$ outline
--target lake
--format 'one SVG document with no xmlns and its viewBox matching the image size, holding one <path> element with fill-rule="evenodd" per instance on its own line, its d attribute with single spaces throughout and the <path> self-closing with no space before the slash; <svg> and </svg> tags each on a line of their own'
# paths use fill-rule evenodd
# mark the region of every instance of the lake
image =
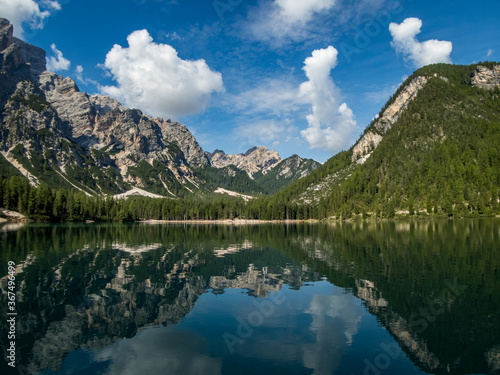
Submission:
<svg viewBox="0 0 500 375">
<path fill-rule="evenodd" d="M 0 303 L 2 355 L 0 373 L 45 374 L 358 374 L 500 374 L 500 219 L 469 219 L 455 221 L 373 222 L 318 224 L 209 225 L 117 224 L 6 225 L 0 228 L 1 299 Z M 15 303 L 9 305 L 8 262 L 15 265 Z M 14 363 L 6 357 L 14 340 Z M 12 332 L 16 335 L 12 341 L 6 335 Z"/>
</svg>

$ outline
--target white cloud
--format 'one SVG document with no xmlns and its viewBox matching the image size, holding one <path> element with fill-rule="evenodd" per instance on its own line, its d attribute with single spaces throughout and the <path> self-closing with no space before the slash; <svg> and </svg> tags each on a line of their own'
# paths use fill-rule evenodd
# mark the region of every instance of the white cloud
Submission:
<svg viewBox="0 0 500 375">
<path fill-rule="evenodd" d="M 238 114 L 257 115 L 255 114 L 274 115 L 280 117 L 286 116 L 289 114 L 298 110 L 301 104 L 298 97 L 299 93 L 295 85 L 283 79 L 269 78 L 271 79 L 263 79 L 260 85 L 236 95 L 228 97 L 226 107 Z"/>
<path fill-rule="evenodd" d="M 316 43 L 329 42 L 355 30 L 358 26 L 378 16 L 399 13 L 402 8 L 399 3 L 392 0 L 274 0 L 272 1 L 262 1 L 258 7 L 251 7 L 246 20 L 239 20 L 235 25 L 238 36 L 266 42 L 273 48 L 279 48 L 287 44 L 308 40 L 312 40 Z"/>
<path fill-rule="evenodd" d="M 56 10 L 58 11 L 62 9 L 61 5 L 55 0 L 44 0 L 40 2 L 49 9 L 52 10 Z"/>
<path fill-rule="evenodd" d="M 100 87 L 99 83 L 96 81 L 88 78 L 84 78 L 83 75 L 84 68 L 80 65 L 77 65 L 74 72 L 77 80 L 78 81 L 83 84 L 85 85 L 89 85 L 89 84 L 93 85 L 97 87 Z"/>
<path fill-rule="evenodd" d="M 78 65 L 75 70 L 76 75 L 77 73 L 77 78 L 79 81 L 83 81 L 83 70 L 84 70 L 82 66 L 80 65 Z"/>
<path fill-rule="evenodd" d="M 144 330 L 130 339 L 117 341 L 114 345 L 93 352 L 96 363 L 109 362 L 106 373 L 110 375 L 131 375 L 148 373 L 156 374 L 221 374 L 221 358 L 211 357 L 209 343 L 203 336 L 168 325 L 170 326 L 156 329 Z M 144 357 L 148 357 L 149 361 L 142 361 Z"/>
<path fill-rule="evenodd" d="M 224 90 L 221 74 L 211 70 L 204 60 L 181 60 L 173 47 L 165 44 L 155 44 L 146 29 L 132 32 L 127 38 L 129 47 L 125 48 L 115 44 L 108 53 L 104 65 L 118 85 L 101 87 L 102 93 L 112 96 L 129 106 L 138 108 L 152 115 L 167 118 L 174 118 L 181 115 L 191 114 L 203 111 L 208 106 L 212 92 L 220 92 Z"/>
<path fill-rule="evenodd" d="M 341 103 L 341 97 L 339 89 L 336 87 L 330 75 L 331 70 L 337 65 L 337 60 L 338 52 L 334 47 L 330 46 L 328 48 L 314 51 L 311 56 L 305 60 L 303 69 L 306 75 L 309 80 L 303 83 L 300 87 L 300 95 L 303 100 L 312 105 L 312 113 L 306 117 L 309 124 L 307 129 L 301 131 L 301 135 L 309 142 L 311 148 L 321 149 L 330 152 L 336 152 L 348 146 L 355 131 L 357 130 L 356 123 L 353 113 L 346 103 Z"/>
<path fill-rule="evenodd" d="M 284 39 L 295 41 L 301 40 L 305 38 L 309 35 L 308 25 L 313 19 L 315 15 L 324 13 L 334 7 L 336 0 L 309 0 L 305 1 L 291 0 L 274 0 L 273 2 L 264 4 L 259 8 L 249 14 L 248 22 L 245 26 L 249 34 L 253 37 L 259 40 L 264 40 L 273 43 L 277 40 L 281 41 Z"/>
<path fill-rule="evenodd" d="M 24 36 L 23 24 L 29 24 L 31 29 L 42 29 L 44 19 L 51 15 L 51 11 L 61 10 L 61 5 L 56 1 L 43 1 L 39 4 L 33 0 L 0 0 L 0 15 L 3 17 L 8 19 L 14 27 L 14 35 L 20 38 Z"/>
<path fill-rule="evenodd" d="M 51 56 L 46 58 L 47 66 L 47 70 L 53 72 L 61 71 L 64 70 L 68 70 L 70 66 L 70 61 L 64 57 L 62 52 L 61 51 L 57 49 L 55 44 L 51 44 L 51 49 L 53 53 L 56 56 Z"/>
<path fill-rule="evenodd" d="M 182 40 L 182 39 L 178 33 L 174 32 L 172 33 L 168 33 L 167 32 L 166 37 L 171 39 L 172 40 Z"/>
<path fill-rule="evenodd" d="M 397 53 L 402 53 L 406 59 L 410 59 L 416 67 L 420 67 L 435 63 L 451 63 L 450 55 L 452 51 L 452 43 L 448 41 L 441 41 L 432 39 L 424 42 L 419 42 L 416 37 L 421 31 L 422 21 L 417 18 L 407 18 L 400 24 L 392 23 L 388 26 L 393 39 L 391 44 Z"/>
<path fill-rule="evenodd" d="M 488 49 L 487 53 L 487 57 L 491 57 L 493 54 L 493 50 L 492 49 Z"/>
<path fill-rule="evenodd" d="M 329 9 L 335 5 L 336 0 L 310 0 L 306 1 L 288 0 L 277 0 L 275 1 L 279 8 L 279 14 L 282 19 L 291 24 L 306 23 L 310 21 L 314 13 L 319 13 Z"/>
<path fill-rule="evenodd" d="M 286 120 L 282 121 L 276 120 L 262 120 L 260 121 L 254 121 L 237 126 L 234 131 L 235 136 L 240 142 L 239 148 L 243 149 L 248 146 L 273 143 L 273 144 L 279 144 L 279 141 L 287 142 L 291 140 L 297 129 Z"/>
</svg>

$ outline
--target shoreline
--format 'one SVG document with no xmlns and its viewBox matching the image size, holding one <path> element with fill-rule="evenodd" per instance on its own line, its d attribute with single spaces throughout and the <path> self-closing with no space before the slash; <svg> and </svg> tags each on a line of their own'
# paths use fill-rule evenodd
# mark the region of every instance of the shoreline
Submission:
<svg viewBox="0 0 500 375">
<path fill-rule="evenodd" d="M 136 221 L 136 223 L 147 224 L 215 224 L 238 225 L 261 224 L 293 224 L 308 223 L 312 223 L 321 222 L 318 220 L 270 220 L 248 219 L 242 219 L 232 220 L 226 219 L 224 220 L 144 220 Z"/>
</svg>

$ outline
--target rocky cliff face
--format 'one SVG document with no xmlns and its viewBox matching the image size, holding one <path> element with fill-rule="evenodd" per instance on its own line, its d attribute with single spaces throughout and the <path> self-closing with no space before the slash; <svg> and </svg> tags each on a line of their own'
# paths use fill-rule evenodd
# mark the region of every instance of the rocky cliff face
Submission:
<svg viewBox="0 0 500 375">
<path fill-rule="evenodd" d="M 129 167 L 137 166 L 141 161 L 162 160 L 174 175 L 185 176 L 185 171 L 180 174 L 179 170 L 189 170 L 190 166 L 198 168 L 207 166 L 209 162 L 204 152 L 192 134 L 182 124 L 145 115 L 141 111 L 124 107 L 117 101 L 109 97 L 94 95 L 90 96 L 84 92 L 80 92 L 74 81 L 69 78 L 63 78 L 53 73 L 44 72 L 39 77 L 40 86 L 49 102 L 55 108 L 67 127 L 69 137 L 81 147 L 90 151 L 113 150 L 117 151 L 107 156 L 119 170 L 122 177 L 127 177 Z M 181 177 L 178 181 L 184 184 L 185 180 Z M 194 175 L 188 172 L 187 175 Z"/>
<path fill-rule="evenodd" d="M 207 155 L 212 165 L 217 168 L 223 168 L 229 165 L 234 165 L 238 168 L 244 170 L 252 179 L 254 175 L 259 172 L 265 173 L 282 160 L 278 153 L 275 151 L 270 151 L 264 146 L 259 147 L 254 147 L 242 154 L 233 154 L 229 155 L 221 150 L 216 150 L 212 153 Z"/>
<path fill-rule="evenodd" d="M 481 65 L 476 68 L 471 77 L 471 85 L 477 87 L 484 89 L 492 89 L 496 87 L 500 87 L 500 65 L 495 65 L 491 70 L 484 66 Z"/>
<path fill-rule="evenodd" d="M 364 135 L 356 144 L 353 149 L 353 161 L 359 160 L 362 164 L 367 158 L 368 154 L 376 148 L 382 139 L 384 134 L 392 127 L 402 113 L 408 106 L 411 101 L 415 98 L 418 93 L 428 82 L 428 77 L 420 76 L 415 78 L 407 85 L 403 89 L 393 102 L 387 108 L 383 113 L 383 114 L 374 124 L 373 128 L 368 131 Z"/>
<path fill-rule="evenodd" d="M 193 136 L 184 125 L 169 120 L 155 119 L 135 109 L 126 108 L 114 99 L 80 92 L 75 82 L 69 78 L 64 78 L 45 70 L 45 51 L 12 37 L 13 28 L 7 20 L 0 19 L 0 56 L 1 65 L 0 84 L 2 134 L 0 138 L 2 156 L 35 184 L 42 180 L 54 184 L 77 188 L 90 194 L 99 193 L 108 194 L 120 193 L 133 187 L 145 188 L 166 196 L 181 194 L 183 190 L 190 191 L 197 190 L 200 184 L 191 168 L 197 168 L 209 166 L 208 158 Z M 41 169 L 45 169 L 42 177 Z"/>
<path fill-rule="evenodd" d="M 360 164 L 365 162 L 368 157 L 372 151 L 376 148 L 381 141 L 383 137 L 379 134 L 372 131 L 368 131 L 358 142 L 353 149 L 353 161 L 357 160 Z"/>
<path fill-rule="evenodd" d="M 212 166 L 219 168 L 221 172 L 226 171 L 229 167 L 233 166 L 246 172 L 250 178 L 256 182 L 266 193 L 273 194 L 300 179 L 308 175 L 317 168 L 321 164 L 311 159 L 302 159 L 297 155 L 293 155 L 286 159 L 282 159 L 276 151 L 269 151 L 265 146 L 253 147 L 246 152 L 241 154 L 233 154 L 229 155 L 221 150 L 216 150 L 212 153 L 207 155 Z"/>
</svg>

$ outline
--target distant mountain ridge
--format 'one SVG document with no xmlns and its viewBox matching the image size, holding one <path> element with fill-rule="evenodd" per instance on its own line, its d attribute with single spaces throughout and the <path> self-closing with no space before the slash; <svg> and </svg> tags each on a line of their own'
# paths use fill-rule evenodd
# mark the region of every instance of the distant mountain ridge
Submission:
<svg viewBox="0 0 500 375">
<path fill-rule="evenodd" d="M 213 166 L 217 168 L 222 168 L 230 165 L 234 165 L 238 168 L 245 171 L 249 176 L 249 177 L 253 179 L 253 175 L 259 172 L 265 173 L 282 160 L 278 153 L 274 150 L 270 151 L 264 146 L 254 147 L 241 154 L 235 154 L 227 155 L 224 151 L 216 149 L 213 153 L 207 154 L 207 156 Z"/>
<path fill-rule="evenodd" d="M 88 194 L 114 195 L 140 189 L 162 196 L 174 198 L 198 194 L 212 194 L 217 188 L 230 189 L 235 186 L 240 194 L 265 193 L 266 189 L 252 180 L 254 174 L 264 173 L 278 165 L 282 159 L 277 153 L 262 146 L 253 148 L 239 158 L 221 152 L 209 154 L 203 150 L 192 134 L 183 124 L 146 115 L 139 110 L 124 107 L 116 100 L 107 96 L 93 95 L 81 92 L 73 80 L 47 71 L 45 65 L 45 51 L 13 37 L 13 28 L 8 20 L 0 19 L 0 112 L 1 129 L 0 138 L 0 176 L 5 177 L 15 174 L 21 174 L 29 178 L 32 184 L 44 182 L 54 187 L 76 188 Z M 281 188 L 291 182 L 290 178 L 281 182 Z M 307 172 L 302 168 L 301 175 Z"/>
</svg>

